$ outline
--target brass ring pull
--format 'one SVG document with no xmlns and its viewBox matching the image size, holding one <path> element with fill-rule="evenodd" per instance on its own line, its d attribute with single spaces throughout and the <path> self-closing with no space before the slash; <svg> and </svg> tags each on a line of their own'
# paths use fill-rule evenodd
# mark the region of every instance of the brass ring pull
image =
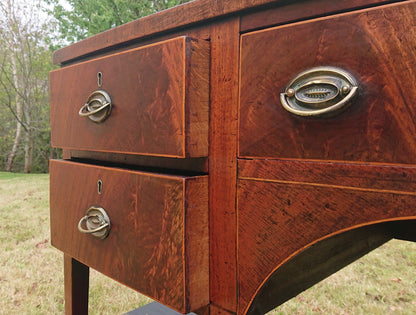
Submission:
<svg viewBox="0 0 416 315">
<path fill-rule="evenodd" d="M 91 108 L 90 103 L 87 103 L 80 109 L 79 114 L 80 116 L 85 117 L 91 116 L 103 110 L 109 106 L 111 106 L 111 103 L 107 103 L 109 102 L 105 103 L 101 103 L 100 107 L 96 108 L 97 109 L 91 110 Z M 95 101 L 97 100 L 92 100 Z"/>
<path fill-rule="evenodd" d="M 93 234 L 101 231 L 109 226 L 108 222 L 104 224 L 99 226 L 98 228 L 91 230 L 86 229 L 82 228 L 82 226 L 83 222 L 87 222 L 87 220 L 95 219 L 90 216 L 84 216 L 80 221 L 78 225 L 78 228 L 80 232 L 87 234 Z M 96 217 L 94 218 L 100 220 L 98 219 L 100 218 Z"/>
<path fill-rule="evenodd" d="M 83 105 L 79 111 L 79 115 L 82 117 L 87 117 L 94 122 L 99 123 L 105 120 L 111 113 L 112 106 L 111 99 L 107 92 L 101 90 L 97 90 L 92 93 L 88 98 L 87 102 Z"/>
<path fill-rule="evenodd" d="M 282 106 L 288 111 L 296 115 L 303 116 L 325 116 L 334 115 L 344 110 L 349 105 L 351 100 L 356 94 L 358 90 L 358 83 L 352 75 L 344 70 L 334 67 L 317 67 L 298 74 L 290 83 L 283 94 L 281 93 L 280 98 Z"/>
<path fill-rule="evenodd" d="M 107 214 L 103 208 L 99 207 L 90 207 L 87 211 L 86 215 L 79 220 L 78 226 L 78 230 L 82 233 L 86 234 L 90 234 L 100 239 L 105 239 L 108 235 L 111 227 L 110 224 L 110 220 Z M 83 227 L 85 224 L 85 228 Z"/>
</svg>

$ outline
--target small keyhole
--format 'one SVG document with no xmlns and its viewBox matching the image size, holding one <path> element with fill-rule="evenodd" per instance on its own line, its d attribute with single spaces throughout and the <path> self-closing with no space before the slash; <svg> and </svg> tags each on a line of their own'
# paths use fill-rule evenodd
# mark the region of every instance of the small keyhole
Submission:
<svg viewBox="0 0 416 315">
<path fill-rule="evenodd" d="M 101 87 L 102 85 L 102 79 L 103 75 L 102 72 L 98 72 L 97 74 L 98 86 Z"/>
<path fill-rule="evenodd" d="M 98 194 L 101 194 L 102 192 L 102 184 L 103 186 L 102 180 L 98 180 L 97 184 L 98 188 Z"/>
</svg>

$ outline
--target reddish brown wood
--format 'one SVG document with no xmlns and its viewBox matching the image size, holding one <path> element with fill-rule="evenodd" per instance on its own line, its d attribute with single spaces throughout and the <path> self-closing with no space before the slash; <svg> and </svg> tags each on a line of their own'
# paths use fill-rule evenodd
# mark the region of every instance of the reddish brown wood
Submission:
<svg viewBox="0 0 416 315">
<path fill-rule="evenodd" d="M 311 245 L 319 240 L 344 231 L 366 225 L 384 221 L 416 219 L 416 214 L 413 206 L 416 201 L 416 194 L 412 192 L 403 192 L 399 193 L 380 191 L 363 191 L 359 189 L 347 189 L 334 186 L 309 185 L 302 183 L 286 183 L 256 180 L 239 180 L 238 205 L 238 242 L 239 314 L 244 314 L 246 309 L 265 279 L 271 274 L 276 267 L 304 248 Z"/>
<path fill-rule="evenodd" d="M 122 26 L 58 51 L 53 58 L 66 67 L 51 74 L 52 136 L 55 145 L 64 147 L 64 157 L 73 162 L 51 162 L 51 207 L 52 243 L 66 253 L 67 274 L 78 272 L 69 263 L 79 261 L 181 312 L 193 311 L 199 314 L 246 314 L 251 304 L 266 307 L 282 301 L 392 237 L 415 240 L 416 213 L 411 208 L 415 202 L 415 109 L 416 92 L 414 88 L 416 0 L 322 18 L 313 18 L 393 1 L 371 0 L 332 1 L 328 0 L 300 1 L 269 0 L 219 1 L 199 0 Z M 352 107 L 341 115 L 326 119 L 301 119 L 286 113 L 278 102 L 280 93 L 297 73 L 308 67 L 327 64 L 341 67 L 353 73 L 360 82 L 360 93 Z M 104 72 L 103 89 L 109 91 L 116 107 L 108 120 L 99 125 L 76 116 L 91 91 L 95 90 L 97 71 Z M 108 239 L 100 240 L 79 233 L 76 226 L 88 207 L 94 204 L 103 206 L 109 212 L 113 227 Z M 289 22 L 294 23 L 240 36 L 240 32 Z M 270 305 L 260 298 L 275 292 L 278 296 Z M 66 290 L 66 298 L 72 305 L 76 298 L 74 290 Z M 97 179 L 103 179 L 103 195 L 97 195 Z M 307 272 L 295 274 L 311 262 L 315 265 Z M 71 280 L 65 287 L 72 288 L 77 283 Z"/>
<path fill-rule="evenodd" d="M 150 35 L 154 36 L 163 32 L 198 23 L 206 22 L 213 19 L 245 10 L 272 4 L 280 5 L 287 2 L 283 0 L 249 0 L 227 1 L 197 0 L 186 4 L 148 16 L 94 36 L 80 42 L 59 50 L 54 53 L 53 62 L 56 64 L 66 62 L 79 57 L 101 50 L 110 48 L 120 44 L 144 38 Z"/>
<path fill-rule="evenodd" d="M 414 122 L 416 118 L 416 91 L 413 83 L 416 79 L 414 71 L 416 64 L 416 51 L 413 44 L 416 33 L 416 4 L 413 0 L 402 3 L 389 5 L 307 22 L 303 22 L 248 34 L 242 36 L 240 106 L 239 156 L 245 157 L 321 159 L 392 163 L 416 163 L 416 126 Z M 360 88 L 359 95 L 348 110 L 332 118 L 306 119 L 289 113 L 281 106 L 279 98 L 292 78 L 301 72 L 316 66 L 336 66 L 351 72 L 359 82 Z"/>
<path fill-rule="evenodd" d="M 235 314 L 234 312 L 232 313 L 225 310 L 215 305 L 211 304 L 210 307 L 210 315 L 230 315 Z"/>
<path fill-rule="evenodd" d="M 330 0 L 316 0 L 312 1 L 290 1 L 289 3 L 283 4 L 274 8 L 270 8 L 254 13 L 250 12 L 241 16 L 241 32 L 245 32 L 256 29 L 263 28 L 268 26 L 285 24 L 299 21 L 305 19 L 310 19 L 327 15 L 334 14 L 361 8 L 372 5 L 392 2 L 395 1 L 365 0 L 340 0 L 336 1 Z"/>
<path fill-rule="evenodd" d="M 210 315 L 210 306 L 209 304 L 199 309 L 194 311 L 195 314 L 202 315 Z"/>
<path fill-rule="evenodd" d="M 211 302 L 231 312 L 235 312 L 237 307 L 236 230 L 236 155 L 237 112 L 238 86 L 238 70 L 239 38 L 238 33 L 239 19 L 230 19 L 213 26 L 211 41 L 211 93 L 210 126 L 209 176 L 210 210 L 210 296 Z"/>
<path fill-rule="evenodd" d="M 196 294 L 195 290 L 199 289 L 198 279 L 207 286 L 208 259 L 204 255 L 195 251 L 195 243 L 200 242 L 202 248 L 207 248 L 207 227 L 187 227 L 185 220 L 194 223 L 202 213 L 201 223 L 206 225 L 207 207 L 206 201 L 207 187 L 207 177 L 190 178 L 174 176 L 167 176 L 87 165 L 70 162 L 51 161 L 50 167 L 51 185 L 50 203 L 51 211 L 51 241 L 53 245 L 75 259 L 179 311 L 184 313 L 191 307 L 201 307 L 208 302 L 208 291 Z M 78 222 L 85 214 L 87 209 L 92 205 L 104 207 L 111 221 L 111 230 L 109 236 L 103 240 L 79 232 L 77 228 Z M 97 194 L 97 182 L 100 178 L 103 184 L 102 194 Z M 185 260 L 200 262 L 200 268 L 194 268 Z M 197 197 L 194 190 L 199 189 L 203 196 Z M 196 198 L 193 200 L 185 200 L 184 196 Z M 191 244 L 186 241 L 192 236 Z"/>
<path fill-rule="evenodd" d="M 389 191 L 412 193 L 416 191 L 416 169 L 414 166 L 400 165 L 374 165 L 349 163 L 316 161 L 282 160 L 239 160 L 238 165 L 238 177 L 242 179 L 256 179 L 269 180 L 275 182 L 301 182 L 306 184 L 328 186 L 335 186 L 348 188 L 352 187 L 365 190 L 373 189 Z"/>
<path fill-rule="evenodd" d="M 190 79 L 185 79 L 184 93 L 185 95 L 185 155 L 188 157 L 204 157 L 208 156 L 208 138 L 209 116 L 209 101 L 210 53 L 209 42 L 200 40 L 188 45 L 185 51 L 185 77 Z M 194 41 L 188 40 L 191 43 Z"/>
<path fill-rule="evenodd" d="M 207 156 L 208 152 L 209 48 L 209 44 L 204 41 L 198 41 L 185 37 L 180 37 L 175 39 L 109 56 L 51 72 L 50 78 L 51 90 L 51 113 L 52 145 L 69 149 L 100 151 L 178 157 L 200 157 Z M 79 117 L 78 112 L 93 91 L 99 89 L 97 85 L 97 72 L 102 72 L 103 76 L 102 88 L 109 94 L 114 105 L 110 117 L 102 123 L 97 124 L 85 117 Z"/>
<path fill-rule="evenodd" d="M 185 216 L 185 253 L 186 275 L 186 294 L 188 302 L 187 312 L 200 310 L 199 314 L 203 315 L 204 311 L 202 308 L 209 305 L 209 223 L 208 200 L 208 176 L 189 178 L 185 183 L 185 207 L 186 211 Z"/>
<path fill-rule="evenodd" d="M 70 159 L 71 157 L 71 152 L 68 150 L 64 150 L 66 149 L 62 150 L 62 158 L 65 159 Z"/>
<path fill-rule="evenodd" d="M 89 285 L 89 267 L 77 261 L 70 256 L 64 254 L 64 280 L 65 302 L 65 314 L 77 314 L 81 315 L 88 314 L 88 307 Z"/>
<path fill-rule="evenodd" d="M 390 223 L 385 223 L 366 226 L 339 234 L 332 236 L 302 250 L 293 257 L 278 268 L 267 278 L 251 303 L 247 314 L 251 315 L 264 314 L 293 297 L 354 261 L 383 244 L 392 238 Z"/>
</svg>

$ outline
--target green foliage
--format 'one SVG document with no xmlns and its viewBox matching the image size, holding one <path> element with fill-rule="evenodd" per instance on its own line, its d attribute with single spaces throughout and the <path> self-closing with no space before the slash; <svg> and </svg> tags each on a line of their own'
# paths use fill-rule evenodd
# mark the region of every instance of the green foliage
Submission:
<svg viewBox="0 0 416 315">
<path fill-rule="evenodd" d="M 56 18 L 58 25 L 60 38 L 72 43 L 101 32 L 139 18 L 189 1 L 190 0 L 149 0 L 145 1 L 131 0 L 69 0 L 66 2 L 70 5 L 70 9 L 65 8 L 60 0 L 44 0 L 53 8 L 48 12 Z"/>
<path fill-rule="evenodd" d="M 23 50 L 18 53 L 20 62 L 17 66 L 20 79 L 25 80 L 25 85 L 17 90 L 12 86 L 12 82 L 10 78 L 10 61 L 6 60 L 2 74 L 0 89 L 0 169 L 4 169 L 8 155 L 13 144 L 16 128 L 15 115 L 14 110 L 16 93 L 22 94 L 21 98 L 25 104 L 25 108 L 30 118 L 30 123 L 23 116 L 23 122 L 26 128 L 26 133 L 29 129 L 34 141 L 33 167 L 32 172 L 48 172 L 48 159 L 59 156 L 58 151 L 50 146 L 49 98 L 48 75 L 49 71 L 53 69 L 52 61 L 52 53 L 49 49 L 34 42 L 27 43 L 27 47 L 19 47 Z M 12 170 L 15 172 L 19 172 L 23 171 L 25 162 L 24 157 L 24 147 L 25 143 L 22 141 L 19 146 L 18 151 Z M 27 56 L 30 50 L 30 57 Z"/>
<path fill-rule="evenodd" d="M 39 19 L 45 15 L 40 10 L 41 0 L 31 1 L 26 0 L 14 1 L 7 0 L 7 3 L 0 3 L 0 169 L 5 169 L 7 160 L 14 144 L 18 143 L 16 154 L 11 171 L 18 172 L 25 170 L 29 172 L 48 172 L 48 159 L 60 154 L 50 147 L 49 96 L 49 71 L 55 68 L 52 63 L 52 51 L 48 48 L 50 29 L 48 19 Z M 29 147 L 33 148 L 33 158 L 28 158 L 32 163 L 26 163 L 25 155 Z M 16 141 L 16 135 L 17 125 L 22 126 L 22 133 L 20 141 Z M 33 166 L 25 168 L 25 164 Z"/>
<path fill-rule="evenodd" d="M 6 163 L 8 152 L 13 142 L 14 133 L 15 127 L 14 118 L 8 109 L 0 104 L 0 170 L 4 168 Z M 1 89 L 0 92 L 1 94 Z M 0 98 L 1 100 L 1 95 Z"/>
<path fill-rule="evenodd" d="M 0 307 L 0 315 L 13 315 L 30 314 L 37 315 L 64 314 L 64 278 L 62 253 L 50 245 L 49 203 L 49 176 L 45 174 L 20 174 L 0 172 Z M 123 314 L 142 304 L 150 302 L 149 299 L 91 269 L 90 274 L 90 285 L 89 314 Z"/>
<path fill-rule="evenodd" d="M 0 1 L 0 170 L 5 169 L 9 155 L 14 157 L 14 143 L 18 144 L 12 168 L 13 172 L 48 172 L 48 159 L 61 157 L 61 151 L 50 147 L 49 97 L 48 73 L 55 68 L 52 64 L 52 50 L 69 43 L 77 41 L 114 27 L 167 8 L 187 2 L 190 0 L 69 0 L 16 0 Z M 17 125 L 22 127 L 22 134 L 20 138 L 16 136 Z M 32 152 L 29 148 L 33 148 L 33 158 L 25 159 Z M 30 165 L 27 160 L 33 161 Z M 45 16 L 45 11 L 50 16 Z"/>
</svg>

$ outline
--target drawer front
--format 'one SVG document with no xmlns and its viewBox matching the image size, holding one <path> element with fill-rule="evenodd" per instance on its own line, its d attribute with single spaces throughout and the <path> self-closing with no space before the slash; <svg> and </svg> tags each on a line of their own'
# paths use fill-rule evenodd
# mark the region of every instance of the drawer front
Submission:
<svg viewBox="0 0 416 315">
<path fill-rule="evenodd" d="M 416 90 L 413 85 L 416 80 L 416 51 L 414 43 L 416 36 L 416 2 L 410 1 L 400 4 L 393 4 L 264 30 L 241 35 L 241 67 L 239 129 L 239 157 L 316 159 L 395 163 L 416 163 Z M 281 106 L 281 95 L 297 75 L 307 70 L 322 66 L 339 68 L 352 75 L 358 83 L 358 93 L 349 103 L 349 107 L 343 111 L 328 116 L 306 117 L 295 115 Z"/>
<path fill-rule="evenodd" d="M 50 73 L 51 135 L 52 146 L 63 148 L 177 157 L 202 157 L 208 155 L 209 45 L 206 41 L 199 41 L 186 37 L 181 37 L 116 54 L 56 70 Z M 112 106 L 108 117 L 103 121 L 98 123 L 79 115 L 80 111 L 88 101 L 91 94 L 97 90 L 106 92 L 110 98 Z M 91 101 L 90 111 L 85 107 L 81 113 L 95 119 L 107 110 L 109 106 L 95 114 L 91 115 L 91 111 L 98 110 L 97 102 Z M 97 95 L 105 104 L 103 95 Z"/>
<path fill-rule="evenodd" d="M 51 161 L 50 168 L 51 183 L 50 194 L 51 222 L 51 241 L 54 246 L 78 260 L 110 277 L 183 313 L 191 311 L 209 303 L 208 284 L 208 241 L 207 176 L 190 177 L 166 176 L 60 161 Z M 111 227 L 108 236 L 103 239 L 79 232 L 78 225 L 81 220 L 81 229 L 88 229 L 82 219 L 91 206 L 104 208 L 109 218 Z M 98 192 L 98 180 L 101 187 L 101 193 Z"/>
<path fill-rule="evenodd" d="M 402 167 L 382 169 L 379 165 L 369 168 L 341 163 L 332 166 L 330 172 L 325 168 L 315 168 L 315 163 L 285 161 L 279 162 L 271 161 L 247 160 L 239 165 L 240 178 L 238 182 L 238 243 L 244 246 L 238 246 L 239 313 L 243 314 L 260 288 L 276 268 L 304 249 L 321 240 L 342 232 L 375 223 L 399 220 L 416 220 L 416 212 L 414 208 L 416 197 L 414 191 L 416 184 L 416 168 Z M 311 265 L 305 269 L 297 269 L 310 274 L 312 279 L 319 256 L 310 256 Z M 295 277 L 280 284 L 291 292 L 297 288 L 299 278 Z M 359 245 L 360 238 L 346 245 L 342 251 L 347 253 Z M 377 176 L 388 179 L 377 184 L 377 190 L 369 178 Z M 299 175 L 291 176 L 283 173 L 296 169 Z M 265 178 L 253 178 L 253 169 L 257 174 L 263 174 Z M 316 174 L 316 183 L 312 181 Z M 306 283 L 311 279 L 303 279 Z M 399 191 L 394 189 L 404 189 Z"/>
</svg>

